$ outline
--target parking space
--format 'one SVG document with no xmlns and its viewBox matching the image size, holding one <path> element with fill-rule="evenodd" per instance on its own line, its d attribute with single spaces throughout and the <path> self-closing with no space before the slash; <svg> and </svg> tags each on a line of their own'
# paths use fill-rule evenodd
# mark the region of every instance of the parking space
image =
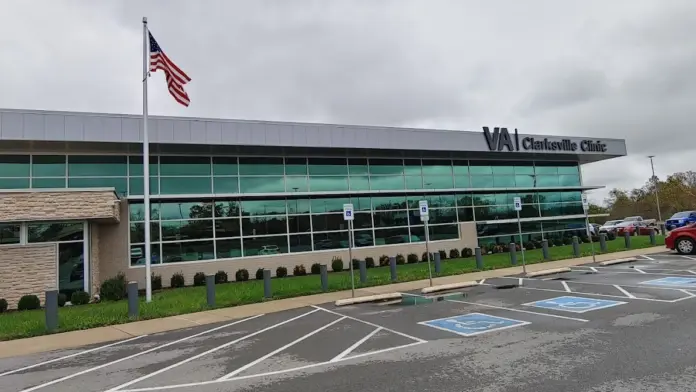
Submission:
<svg viewBox="0 0 696 392">
<path fill-rule="evenodd" d="M 645 319 L 659 319 L 661 314 L 676 311 L 696 301 L 696 274 L 676 274 L 683 271 L 696 270 L 696 261 L 670 254 L 644 256 L 637 262 L 604 267 L 592 264 L 573 268 L 571 272 L 533 279 L 511 276 L 483 280 L 477 287 L 429 297 L 416 292 L 403 293 L 403 300 L 339 307 L 329 304 L 258 316 L 226 323 L 140 337 L 99 346 L 0 360 L 0 391 L 78 391 L 123 392 L 173 390 L 204 392 L 229 390 L 234 385 L 258 386 L 271 377 L 293 377 L 331 372 L 344 366 L 368 365 L 372 361 L 389 359 L 399 366 L 409 366 L 411 356 L 424 356 L 453 351 L 460 357 L 474 348 L 485 351 L 497 349 L 502 341 L 509 347 L 523 346 L 533 351 L 535 342 L 553 337 L 574 339 L 589 331 L 615 331 L 619 325 Z"/>
</svg>

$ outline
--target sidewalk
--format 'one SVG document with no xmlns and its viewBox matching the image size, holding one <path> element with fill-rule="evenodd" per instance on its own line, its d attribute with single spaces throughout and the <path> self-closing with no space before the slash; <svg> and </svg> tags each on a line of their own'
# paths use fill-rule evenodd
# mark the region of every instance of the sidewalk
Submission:
<svg viewBox="0 0 696 392">
<path fill-rule="evenodd" d="M 351 290 L 277 300 L 247 305 L 219 309 L 163 318 L 142 321 L 78 331 L 0 342 L 0 358 L 32 354 L 61 349 L 67 349 L 131 338 L 136 336 L 176 330 L 248 317 L 333 302 L 337 300 L 351 297 Z M 478 280 L 522 273 L 522 267 L 513 267 L 437 278 L 433 279 L 433 284 L 438 285 Z M 356 296 L 358 296 L 415 290 L 429 286 L 429 280 L 414 281 L 366 288 L 356 290 Z M 531 272 L 562 267 L 575 266 L 592 262 L 592 256 L 579 258 L 554 261 L 529 265 L 526 271 Z M 598 262 L 608 260 L 664 252 L 665 246 L 640 249 L 595 256 Z"/>
</svg>

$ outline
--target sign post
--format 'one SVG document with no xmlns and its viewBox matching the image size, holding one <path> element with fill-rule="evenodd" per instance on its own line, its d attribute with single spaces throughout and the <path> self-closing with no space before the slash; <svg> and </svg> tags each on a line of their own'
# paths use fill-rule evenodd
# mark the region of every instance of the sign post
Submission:
<svg viewBox="0 0 696 392">
<path fill-rule="evenodd" d="M 432 275 L 430 255 L 429 248 L 429 229 L 428 225 L 429 217 L 429 209 L 427 200 L 419 200 L 419 206 L 420 218 L 424 225 L 426 244 L 426 252 L 428 264 L 429 276 L 430 286 L 433 286 L 433 282 Z"/>
<path fill-rule="evenodd" d="M 351 279 L 351 285 L 352 297 L 355 297 L 355 290 L 353 264 L 352 258 L 353 238 L 353 225 L 354 215 L 353 204 L 343 204 L 343 218 L 348 224 L 349 244 L 348 242 L 349 256 L 349 267 Z"/>
<path fill-rule="evenodd" d="M 514 197 L 514 208 L 516 212 L 517 218 L 519 238 L 520 242 L 520 246 L 522 257 L 523 273 L 526 274 L 526 270 L 525 251 L 524 247 L 521 227 L 520 212 L 522 210 L 521 197 Z"/>
<path fill-rule="evenodd" d="M 589 202 L 586 194 L 584 192 L 582 195 L 582 204 L 585 216 L 586 232 L 588 236 L 590 241 L 593 260 L 593 263 L 596 263 L 596 259 L 593 240 L 592 238 L 592 234 L 590 230 L 589 219 L 588 215 L 589 209 Z"/>
</svg>

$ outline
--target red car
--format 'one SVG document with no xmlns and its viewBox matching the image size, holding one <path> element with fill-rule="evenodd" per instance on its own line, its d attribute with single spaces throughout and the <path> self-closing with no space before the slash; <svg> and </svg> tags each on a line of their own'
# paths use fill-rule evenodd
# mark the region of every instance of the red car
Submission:
<svg viewBox="0 0 696 392">
<path fill-rule="evenodd" d="M 655 227 L 649 226 L 641 222 L 631 221 L 626 221 L 620 223 L 615 226 L 617 236 L 624 236 L 627 231 L 631 236 L 636 235 L 650 235 L 651 230 L 656 233 L 660 230 Z"/>
<path fill-rule="evenodd" d="M 668 249 L 675 250 L 680 254 L 696 254 L 696 223 L 694 223 L 683 227 L 672 230 L 665 239 L 665 244 Z"/>
</svg>

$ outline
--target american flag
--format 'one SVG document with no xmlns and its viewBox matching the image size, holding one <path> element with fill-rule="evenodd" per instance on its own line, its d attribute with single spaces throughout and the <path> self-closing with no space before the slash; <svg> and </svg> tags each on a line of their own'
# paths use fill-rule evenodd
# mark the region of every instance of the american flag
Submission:
<svg viewBox="0 0 696 392">
<path fill-rule="evenodd" d="M 149 36 L 150 56 L 150 71 L 154 72 L 161 69 L 165 74 L 168 90 L 174 99 L 181 104 L 188 107 L 190 103 L 190 99 L 183 86 L 191 80 L 188 75 L 179 68 L 168 58 L 150 32 L 148 32 Z"/>
</svg>

